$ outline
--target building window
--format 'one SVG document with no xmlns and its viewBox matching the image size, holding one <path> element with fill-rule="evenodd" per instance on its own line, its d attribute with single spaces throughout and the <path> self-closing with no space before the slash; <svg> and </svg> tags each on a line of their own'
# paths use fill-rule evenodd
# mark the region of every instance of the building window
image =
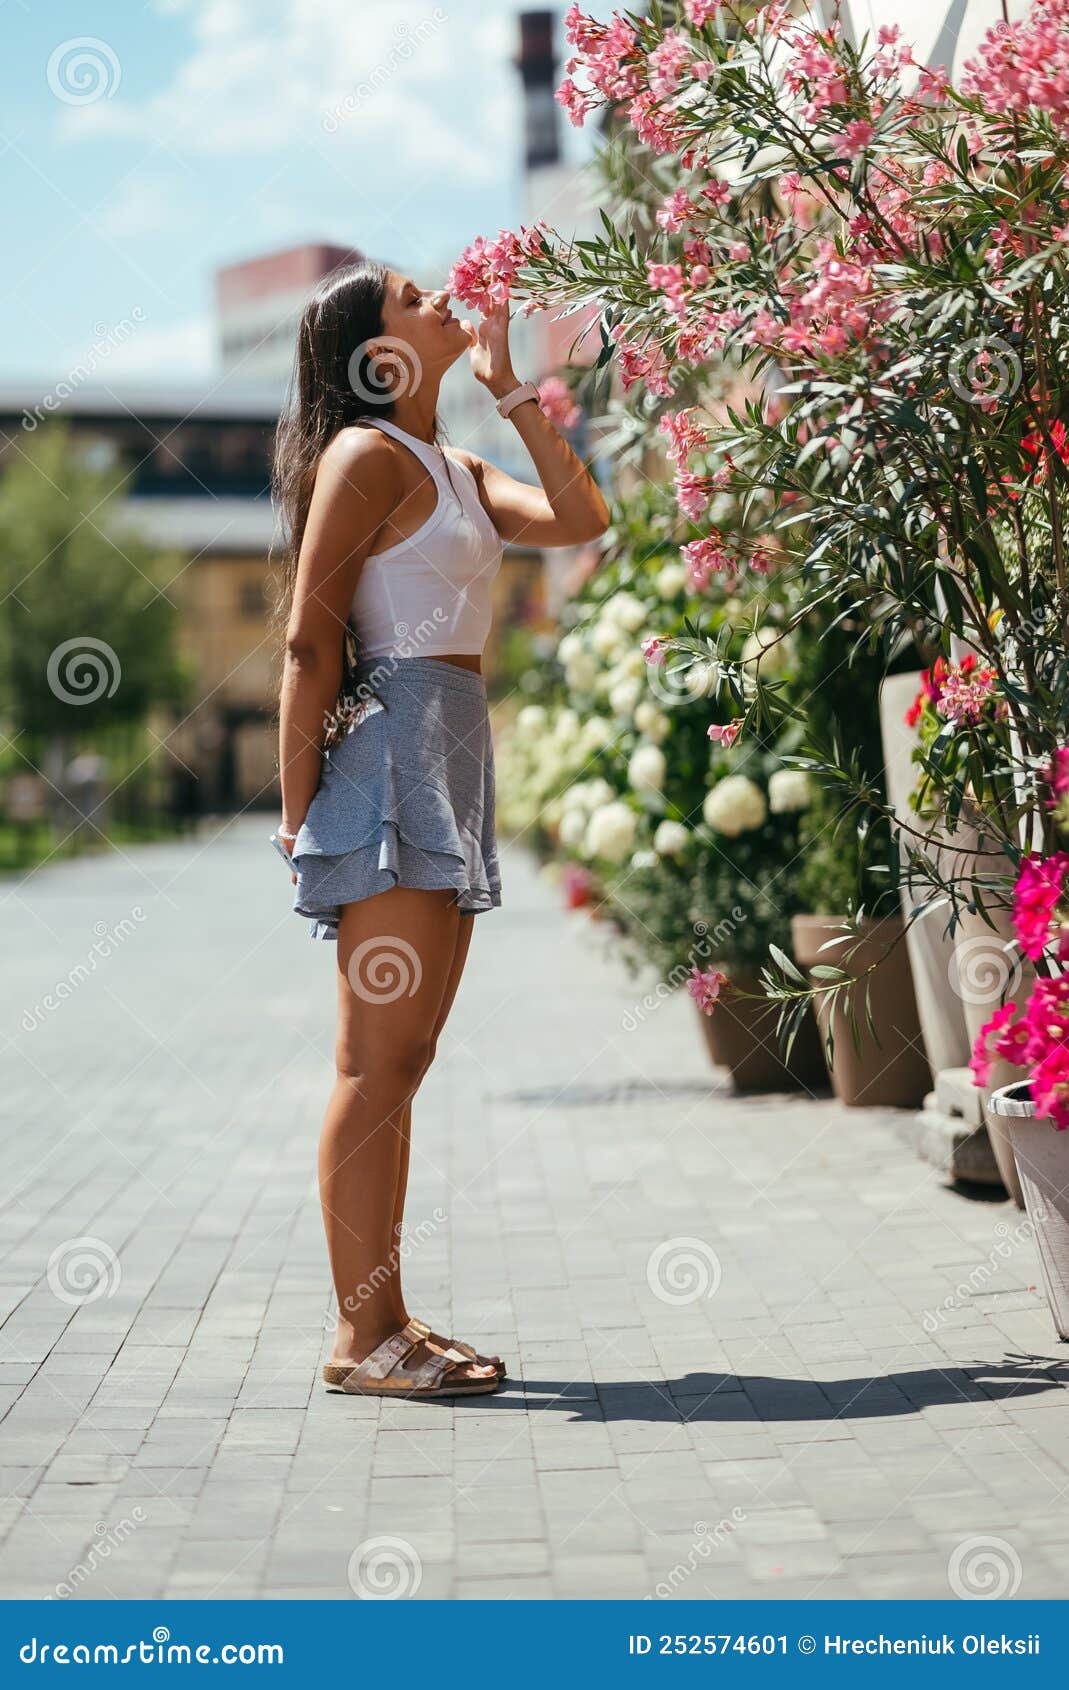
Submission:
<svg viewBox="0 0 1069 1690">
<path fill-rule="evenodd" d="M 266 597 L 263 584 L 259 579 L 247 578 L 241 582 L 239 600 L 241 616 L 248 618 L 262 618 L 266 612 Z"/>
</svg>

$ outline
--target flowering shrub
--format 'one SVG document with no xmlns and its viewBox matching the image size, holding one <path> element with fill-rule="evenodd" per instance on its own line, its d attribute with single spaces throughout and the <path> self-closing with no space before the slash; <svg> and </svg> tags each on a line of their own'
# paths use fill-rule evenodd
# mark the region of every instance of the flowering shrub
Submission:
<svg viewBox="0 0 1069 1690">
<path fill-rule="evenodd" d="M 1069 315 L 1069 7 L 1064 0 L 1037 0 L 1023 21 L 991 31 L 955 89 L 940 70 L 921 68 L 893 25 L 856 45 L 816 10 L 686 0 L 670 27 L 659 10 L 596 21 L 572 6 L 566 21 L 572 52 L 558 97 L 576 124 L 603 107 L 639 151 L 644 187 L 616 197 L 599 238 L 569 245 L 550 233 L 509 274 L 511 296 L 567 309 L 600 308 L 601 366 L 613 362 L 642 447 L 664 446 L 681 520 L 693 526 L 679 552 L 691 593 L 752 591 L 772 574 L 796 586 L 790 614 L 798 621 L 829 605 L 854 617 L 858 641 L 888 664 L 911 645 L 929 658 L 918 758 L 923 794 L 953 836 L 964 807 L 982 845 L 975 863 L 957 879 L 920 828 L 894 821 L 881 794 L 832 737 L 806 730 L 797 759 L 871 838 L 874 822 L 895 826 L 911 878 L 946 892 L 952 908 L 1010 909 L 1021 855 L 1051 856 L 1057 842 L 1043 775 L 1068 715 L 1065 654 L 1069 614 L 1065 559 L 1066 452 L 1063 325 Z M 683 625 L 666 617 L 646 631 L 666 663 L 689 661 L 738 743 L 785 728 L 789 688 L 717 625 Z M 759 500 L 768 515 L 759 532 L 717 521 L 714 501 L 727 495 L 740 513 Z M 742 382 L 737 399 L 721 404 L 725 366 Z M 799 990 L 769 976 L 770 989 L 784 998 Z M 790 645 L 790 623 L 773 640 Z M 1058 967 L 1045 950 L 1040 971 Z"/>
<path fill-rule="evenodd" d="M 651 962 L 667 975 L 694 967 L 756 968 L 772 943 L 789 944 L 790 916 L 797 910 L 800 822 L 812 795 L 806 775 L 786 768 L 775 741 L 758 737 L 733 745 L 735 721 L 722 719 L 732 706 L 709 697 L 709 676 L 699 664 L 659 663 L 645 631 L 654 621 L 670 635 L 701 613 L 742 663 L 776 666 L 785 687 L 798 660 L 794 648 L 773 637 L 789 615 L 774 578 L 754 592 L 694 595 L 672 537 L 678 519 L 669 490 L 650 488 L 617 505 L 604 560 L 567 608 L 558 654 L 559 678 L 546 682 L 539 702 L 525 706 L 498 749 L 500 812 L 505 827 L 540 837 L 547 854 L 587 873 L 586 891 L 612 916 L 630 960 Z M 574 907 L 571 878 L 564 889 Z"/>
</svg>

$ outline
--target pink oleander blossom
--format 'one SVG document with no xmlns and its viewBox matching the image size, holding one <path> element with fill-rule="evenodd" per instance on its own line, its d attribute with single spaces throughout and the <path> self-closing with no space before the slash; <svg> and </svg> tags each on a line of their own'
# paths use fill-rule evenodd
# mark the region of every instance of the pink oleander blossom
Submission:
<svg viewBox="0 0 1069 1690">
<path fill-rule="evenodd" d="M 471 307 L 485 312 L 509 299 L 516 275 L 529 259 L 545 250 L 545 240 L 541 227 L 521 228 L 519 235 L 503 229 L 492 242 L 479 235 L 454 263 L 446 282 L 449 293 Z"/>
<path fill-rule="evenodd" d="M 689 22 L 696 28 L 701 29 L 705 24 L 713 19 L 721 9 L 726 0 L 684 0 L 684 12 Z"/>
<path fill-rule="evenodd" d="M 1024 953 L 1035 962 L 1039 959 L 1052 939 L 1056 914 L 1063 900 L 1065 876 L 1069 866 L 1069 854 L 1061 850 L 1044 859 L 1035 854 L 1028 854 L 1021 859 L 1013 897 L 1013 916 L 1016 935 Z"/>
<path fill-rule="evenodd" d="M 695 964 L 687 981 L 688 992 L 702 1014 L 712 1015 L 724 989 L 728 984 L 728 978 L 722 971 L 711 969 L 702 970 Z"/>
<path fill-rule="evenodd" d="M 641 648 L 644 659 L 648 664 L 656 666 L 665 663 L 667 653 L 663 642 L 658 636 L 650 636 L 642 641 Z"/>
<path fill-rule="evenodd" d="M 540 381 L 538 389 L 540 406 L 545 415 L 560 428 L 566 431 L 574 429 L 579 423 L 582 413 L 565 380 L 561 376 L 551 375 Z"/>
<path fill-rule="evenodd" d="M 1041 112 L 1064 134 L 1069 134 L 1069 0 L 1036 0 L 1023 18 L 1015 23 L 997 23 L 987 32 L 976 55 L 966 63 L 961 80 L 962 92 L 979 97 L 988 109 L 1007 115 Z"/>
<path fill-rule="evenodd" d="M 711 724 L 707 730 L 707 736 L 712 742 L 729 749 L 735 742 L 741 731 L 742 723 L 740 719 L 727 724 Z"/>
<path fill-rule="evenodd" d="M 682 547 L 682 556 L 687 568 L 689 585 L 694 592 L 705 591 L 714 575 L 724 575 L 733 582 L 736 572 L 735 561 L 724 548 L 722 537 L 718 531 L 714 530 L 709 534 Z"/>
<path fill-rule="evenodd" d="M 691 421 L 693 409 L 689 407 L 675 413 L 667 412 L 659 419 L 658 432 L 665 434 L 670 442 L 666 449 L 670 458 L 680 467 L 684 466 L 688 457 L 693 450 L 709 445 L 707 432 Z"/>
</svg>

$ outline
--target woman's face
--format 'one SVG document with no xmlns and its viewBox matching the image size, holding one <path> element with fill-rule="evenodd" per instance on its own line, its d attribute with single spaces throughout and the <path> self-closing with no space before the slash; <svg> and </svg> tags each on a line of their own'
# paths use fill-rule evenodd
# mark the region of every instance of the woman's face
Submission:
<svg viewBox="0 0 1069 1690">
<path fill-rule="evenodd" d="M 445 290 L 423 290 L 399 273 L 390 271 L 383 306 L 383 343 L 393 355 L 398 355 L 412 366 L 417 386 L 420 371 L 440 375 L 472 344 L 469 335 L 449 308 L 449 293 Z M 378 345 L 377 336 L 370 344 Z"/>
</svg>

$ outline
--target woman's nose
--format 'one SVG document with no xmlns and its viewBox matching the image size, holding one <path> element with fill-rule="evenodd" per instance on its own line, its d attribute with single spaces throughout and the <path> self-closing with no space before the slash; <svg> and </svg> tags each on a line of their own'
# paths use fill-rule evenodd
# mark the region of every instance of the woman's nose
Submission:
<svg viewBox="0 0 1069 1690">
<path fill-rule="evenodd" d="M 431 290 L 431 297 L 432 303 L 436 308 L 442 305 L 447 304 L 450 297 L 449 291 L 446 287 L 436 290 Z"/>
</svg>

